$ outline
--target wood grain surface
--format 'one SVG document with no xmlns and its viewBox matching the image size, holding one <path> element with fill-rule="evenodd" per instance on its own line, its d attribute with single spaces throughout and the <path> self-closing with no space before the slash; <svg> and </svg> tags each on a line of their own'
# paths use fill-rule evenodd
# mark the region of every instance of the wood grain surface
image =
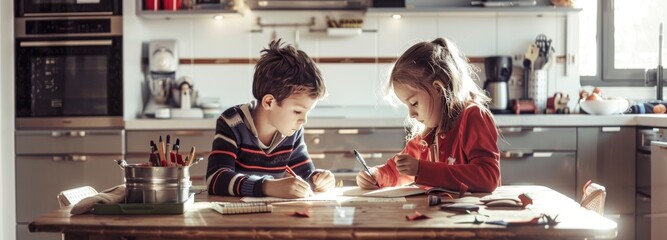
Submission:
<svg viewBox="0 0 667 240">
<path fill-rule="evenodd" d="M 440 211 L 438 207 L 429 207 L 425 195 L 409 197 L 406 202 L 296 202 L 274 203 L 274 211 L 270 213 L 235 215 L 222 215 L 210 209 L 209 201 L 239 201 L 239 198 L 214 196 L 204 194 L 197 195 L 195 205 L 182 215 L 97 215 L 87 214 L 71 216 L 68 208 L 59 209 L 44 215 L 32 222 L 29 227 L 31 232 L 63 232 L 66 239 L 122 239 L 126 237 L 130 239 L 426 239 L 578 239 L 615 238 L 617 224 L 594 212 L 581 208 L 578 203 L 557 192 L 545 187 L 535 186 L 503 186 L 493 193 L 517 196 L 522 193 L 529 193 L 535 204 L 524 210 L 487 209 L 482 206 L 478 215 L 462 214 Z M 477 216 L 481 219 L 488 214 L 491 218 L 516 219 L 541 213 L 558 215 L 559 224 L 553 226 L 543 225 L 504 226 L 485 223 L 475 224 L 471 221 Z M 355 207 L 351 224 L 340 224 L 335 221 L 341 207 Z M 407 221 L 406 216 L 418 211 L 430 217 L 430 219 Z M 310 218 L 294 217 L 293 213 L 308 208 L 310 212 Z M 481 197 L 489 194 L 474 194 Z"/>
</svg>

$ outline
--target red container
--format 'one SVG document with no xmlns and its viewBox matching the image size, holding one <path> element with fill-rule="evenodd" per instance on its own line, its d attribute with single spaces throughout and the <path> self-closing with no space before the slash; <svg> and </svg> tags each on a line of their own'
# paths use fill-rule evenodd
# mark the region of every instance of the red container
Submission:
<svg viewBox="0 0 667 240">
<path fill-rule="evenodd" d="M 155 11 L 160 9 L 160 2 L 163 0 L 145 0 L 144 2 L 144 6 L 145 10 L 150 10 Z"/>
<path fill-rule="evenodd" d="M 182 0 L 162 0 L 162 5 L 164 10 L 171 11 L 176 11 L 182 8 Z"/>
</svg>

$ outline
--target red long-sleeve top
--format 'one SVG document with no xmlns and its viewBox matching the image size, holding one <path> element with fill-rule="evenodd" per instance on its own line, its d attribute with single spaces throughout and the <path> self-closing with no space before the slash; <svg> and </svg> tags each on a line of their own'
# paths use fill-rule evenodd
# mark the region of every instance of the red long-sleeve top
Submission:
<svg viewBox="0 0 667 240">
<path fill-rule="evenodd" d="M 398 173 L 393 157 L 384 165 L 378 167 L 379 173 L 377 180 L 381 187 L 390 186 L 398 186 L 414 182 L 421 185 L 444 188 L 454 190 L 476 192 L 492 192 L 500 183 L 500 172 L 499 151 L 497 145 L 498 133 L 493 119 L 482 111 L 477 105 L 470 105 L 464 110 L 454 127 L 443 133 L 430 133 L 425 136 L 416 136 L 408 142 L 402 152 L 420 160 L 418 174 L 414 176 L 405 176 Z M 431 161 L 432 142 L 436 136 L 438 152 L 436 159 Z"/>
</svg>

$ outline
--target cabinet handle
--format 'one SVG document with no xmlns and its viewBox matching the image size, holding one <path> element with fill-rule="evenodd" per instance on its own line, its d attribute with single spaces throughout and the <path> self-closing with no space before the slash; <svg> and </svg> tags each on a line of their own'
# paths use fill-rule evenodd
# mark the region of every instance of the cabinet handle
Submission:
<svg viewBox="0 0 667 240">
<path fill-rule="evenodd" d="M 304 132 L 304 134 L 313 134 L 311 135 L 323 134 L 325 133 L 325 129 L 305 129 Z"/>
<path fill-rule="evenodd" d="M 516 133 L 521 132 L 524 130 L 520 127 L 503 127 L 498 130 L 502 133 Z"/>
<path fill-rule="evenodd" d="M 326 154 L 322 153 L 317 153 L 319 154 L 311 154 L 309 155 L 311 159 L 324 159 L 326 158 Z"/>
<path fill-rule="evenodd" d="M 60 156 L 53 156 L 53 161 L 87 161 L 87 156 L 85 155 L 64 155 Z"/>
<path fill-rule="evenodd" d="M 365 159 L 373 159 L 382 158 L 383 154 L 381 153 L 361 153 L 360 155 Z M 353 152 L 349 152 L 344 155 L 347 157 L 355 157 Z"/>
<path fill-rule="evenodd" d="M 205 132 L 203 131 L 196 131 L 178 130 L 180 131 L 175 131 L 173 135 L 180 136 L 203 136 Z"/>
<path fill-rule="evenodd" d="M 338 134 L 345 135 L 354 135 L 359 134 L 359 129 L 339 129 L 338 132 Z"/>
<path fill-rule="evenodd" d="M 532 156 L 535 157 L 551 157 L 553 154 L 553 152 L 533 152 Z"/>
<path fill-rule="evenodd" d="M 51 134 L 51 136 L 56 137 L 85 137 L 86 135 L 86 131 L 53 131 Z"/>
<path fill-rule="evenodd" d="M 508 159 L 517 159 L 529 157 L 533 154 L 531 152 L 513 151 L 501 151 L 500 154 L 501 157 Z"/>
<path fill-rule="evenodd" d="M 619 132 L 621 131 L 621 127 L 602 127 L 601 130 L 603 132 Z"/>
</svg>

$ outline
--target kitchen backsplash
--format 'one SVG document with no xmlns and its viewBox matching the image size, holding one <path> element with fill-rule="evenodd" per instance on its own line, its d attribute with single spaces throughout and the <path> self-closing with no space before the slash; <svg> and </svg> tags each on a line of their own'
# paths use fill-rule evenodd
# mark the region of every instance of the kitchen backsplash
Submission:
<svg viewBox="0 0 667 240">
<path fill-rule="evenodd" d="M 147 42 L 156 39 L 177 39 L 181 59 L 259 58 L 261 49 L 267 46 L 273 34 L 287 43 L 295 44 L 314 58 L 395 58 L 411 45 L 420 40 L 432 40 L 440 35 L 453 40 L 468 57 L 482 57 L 496 55 L 522 55 L 538 34 L 542 33 L 553 39 L 556 56 L 565 56 L 565 40 L 572 37 L 565 34 L 568 24 L 564 15 L 558 14 L 539 16 L 529 13 L 518 15 L 491 13 L 444 13 L 429 16 L 407 15 L 400 19 L 393 19 L 389 13 L 329 12 L 325 11 L 269 12 L 247 12 L 243 15 L 216 20 L 206 17 L 163 19 L 146 19 L 136 16 L 135 4 L 124 4 L 124 38 L 125 118 L 130 119 L 140 115 L 142 110 L 142 88 L 143 76 L 141 60 Z M 364 106 L 387 105 L 383 98 L 384 81 L 388 77 L 391 63 L 319 63 L 321 70 L 329 91 L 329 97 L 321 102 L 319 106 Z M 191 76 L 200 97 L 219 97 L 223 107 L 246 102 L 252 100 L 251 87 L 254 64 L 230 64 L 180 64 L 177 76 Z M 259 33 L 257 23 L 259 17 L 262 23 L 308 23 L 313 16 L 316 22 L 314 29 L 325 29 L 325 16 L 356 18 L 363 18 L 363 29 L 374 30 L 354 36 L 336 37 L 317 31 L 312 32 L 306 27 L 266 27 Z M 568 64 L 567 75 L 564 62 L 552 65 L 548 72 L 548 96 L 558 91 L 577 95 L 579 85 L 576 64 Z M 485 80 L 482 62 L 474 64 L 479 67 L 480 85 Z M 522 64 L 520 59 L 513 64 L 518 67 Z M 521 89 L 521 86 L 515 85 L 509 89 Z M 520 80 L 520 73 L 515 75 Z"/>
</svg>

